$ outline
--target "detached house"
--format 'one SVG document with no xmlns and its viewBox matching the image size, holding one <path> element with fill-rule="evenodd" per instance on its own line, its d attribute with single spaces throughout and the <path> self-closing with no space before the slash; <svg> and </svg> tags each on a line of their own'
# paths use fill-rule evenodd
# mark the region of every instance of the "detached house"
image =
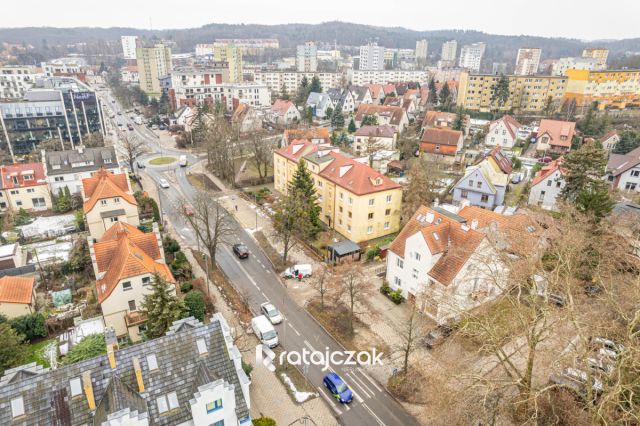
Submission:
<svg viewBox="0 0 640 426">
<path fill-rule="evenodd" d="M 0 314 L 9 319 L 24 315 L 30 314 L 36 311 L 35 296 L 35 279 L 31 277 L 4 276 L 0 278 Z"/>
<path fill-rule="evenodd" d="M 16 212 L 22 209 L 29 211 L 40 211 L 47 210 L 52 208 L 52 200 L 50 190 L 46 179 L 44 167 L 41 163 L 23 163 L 0 166 L 0 177 L 1 181 L 0 190 L 0 211 L 3 212 L 9 210 Z"/>
<path fill-rule="evenodd" d="M 245 133 L 259 131 L 262 129 L 262 118 L 260 113 L 256 109 L 245 103 L 239 103 L 232 116 L 231 121 L 238 129 L 241 133 Z"/>
<path fill-rule="evenodd" d="M 348 90 L 333 88 L 327 90 L 327 94 L 330 98 L 333 105 L 334 111 L 338 111 L 345 115 L 349 115 L 353 113 L 355 109 L 355 102 L 352 93 Z"/>
<path fill-rule="evenodd" d="M 496 147 L 490 152 L 488 156 L 475 165 L 471 166 L 466 169 L 465 174 L 455 185 L 453 189 L 453 202 L 458 203 L 466 201 L 471 205 L 489 209 L 492 209 L 503 204 L 506 191 L 512 169 L 511 161 Z"/>
<path fill-rule="evenodd" d="M 376 117 L 378 125 L 384 125 L 384 124 L 392 126 L 397 132 L 401 133 L 408 124 L 409 120 L 407 113 L 402 107 L 386 106 L 371 104 L 361 104 L 357 111 L 355 118 L 355 123 L 359 128 L 362 124 L 363 119 L 367 116 Z"/>
<path fill-rule="evenodd" d="M 528 202 L 529 205 L 536 205 L 544 209 L 551 210 L 556 210 L 556 201 L 563 189 L 566 183 L 563 177 L 565 172 L 562 168 L 562 157 L 561 157 L 544 166 L 536 174 L 532 180 Z"/>
<path fill-rule="evenodd" d="M 605 134 L 600 140 L 601 144 L 602 144 L 603 148 L 610 152 L 615 148 L 617 144 L 620 140 L 620 136 L 617 131 L 614 129 Z"/>
<path fill-rule="evenodd" d="M 420 149 L 425 157 L 432 161 L 441 161 L 450 164 L 463 161 L 464 155 L 462 151 L 464 138 L 461 131 L 453 130 L 446 128 L 427 128 L 423 134 L 420 145 Z"/>
<path fill-rule="evenodd" d="M 489 129 L 485 138 L 485 145 L 490 146 L 496 146 L 508 149 L 512 149 L 516 143 L 518 138 L 518 132 L 522 125 L 510 115 L 505 115 L 499 119 L 491 122 L 489 126 Z"/>
<path fill-rule="evenodd" d="M 445 127 L 450 129 L 454 123 L 456 118 L 456 114 L 454 113 L 435 111 L 431 110 L 426 112 L 422 123 L 422 127 L 425 128 L 436 127 L 441 128 Z"/>
<path fill-rule="evenodd" d="M 367 125 L 361 127 L 356 131 L 355 135 L 353 149 L 360 154 L 370 143 L 370 141 L 374 141 L 378 149 L 394 150 L 396 146 L 396 132 L 394 128 L 388 125 L 374 126 Z"/>
<path fill-rule="evenodd" d="M 367 86 L 370 92 L 373 104 L 382 104 L 382 101 L 383 103 L 385 97 L 385 93 L 383 85 L 379 84 L 374 84 L 372 83 Z"/>
<path fill-rule="evenodd" d="M 288 146 L 292 141 L 299 140 L 307 140 L 315 144 L 330 144 L 331 140 L 328 128 L 322 127 L 313 127 L 306 129 L 284 129 L 283 138 L 281 142 L 281 146 Z"/>
<path fill-rule="evenodd" d="M 562 155 L 567 153 L 571 148 L 573 138 L 575 135 L 575 129 L 576 123 L 572 122 L 544 119 L 540 123 L 537 134 L 536 152 L 543 154 L 546 153 Z"/>
<path fill-rule="evenodd" d="M 361 86 L 351 85 L 349 88 L 350 91 L 354 100 L 354 108 L 356 109 L 362 104 L 369 104 L 373 103 L 373 99 L 370 90 L 368 86 Z"/>
<path fill-rule="evenodd" d="M 278 99 L 271 107 L 270 112 L 270 117 L 271 121 L 277 125 L 282 126 L 286 126 L 296 122 L 300 121 L 301 117 L 300 113 L 294 104 L 290 101 Z"/>
<path fill-rule="evenodd" d="M 613 189 L 628 192 L 640 192 L 640 148 L 637 148 L 626 154 L 610 154 L 607 166 L 607 179 L 611 184 Z"/>
<path fill-rule="evenodd" d="M 128 334 L 133 341 L 139 340 L 146 320 L 139 312 L 145 295 L 151 293 L 151 283 L 154 274 L 158 274 L 169 283 L 175 284 L 175 280 L 165 262 L 162 240 L 156 224 L 154 224 L 153 232 L 145 233 L 128 223 L 118 222 L 107 230 L 98 241 L 94 243 L 92 237 L 88 237 L 89 247 L 96 280 L 96 290 L 98 302 L 101 306 L 106 325 L 114 328 L 117 336 L 124 336 Z"/>
<path fill-rule="evenodd" d="M 84 204 L 83 208 L 88 228 L 92 238 L 99 240 L 106 231 L 117 222 L 125 222 L 135 227 L 139 226 L 138 206 L 130 186 L 127 174 L 114 174 L 104 169 L 100 169 L 91 178 L 82 179 Z"/>
<path fill-rule="evenodd" d="M 307 100 L 306 105 L 306 109 L 311 108 L 313 112 L 313 116 L 319 119 L 324 119 L 327 115 L 327 111 L 330 107 L 333 110 L 335 106 L 332 101 L 330 97 L 327 93 L 323 93 L 311 92 Z"/>
</svg>

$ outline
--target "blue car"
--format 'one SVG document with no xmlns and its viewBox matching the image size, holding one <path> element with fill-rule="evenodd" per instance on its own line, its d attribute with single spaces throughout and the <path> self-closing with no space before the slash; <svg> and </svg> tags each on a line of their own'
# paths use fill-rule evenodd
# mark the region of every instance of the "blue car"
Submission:
<svg viewBox="0 0 640 426">
<path fill-rule="evenodd" d="M 328 389 L 332 396 L 342 403 L 350 403 L 353 399 L 352 391 L 348 387 L 340 377 L 335 373 L 331 372 L 324 377 L 323 383 Z"/>
</svg>

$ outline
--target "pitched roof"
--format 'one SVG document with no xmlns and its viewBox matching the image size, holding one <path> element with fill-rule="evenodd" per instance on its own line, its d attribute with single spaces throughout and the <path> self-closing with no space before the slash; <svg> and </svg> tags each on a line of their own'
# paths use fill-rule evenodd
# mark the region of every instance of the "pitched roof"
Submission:
<svg viewBox="0 0 640 426">
<path fill-rule="evenodd" d="M 564 157 L 559 157 L 559 158 L 547 164 L 540 169 L 536 174 L 532 180 L 532 187 L 542 182 L 548 176 L 554 173 L 558 170 L 560 171 L 561 175 L 564 175 L 564 170 L 560 168 Z"/>
<path fill-rule="evenodd" d="M 45 156 L 46 166 L 48 175 L 56 175 L 68 173 L 77 173 L 97 170 L 102 167 L 111 168 L 115 168 L 119 167 L 115 149 L 112 145 L 107 147 L 83 148 L 81 153 L 79 150 L 53 151 L 46 151 Z"/>
<path fill-rule="evenodd" d="M 390 116 L 390 123 L 393 125 L 400 125 L 402 119 L 406 114 L 405 110 L 401 107 L 392 106 L 388 106 L 369 104 L 361 104 L 358 109 L 355 120 L 361 122 L 365 115 Z"/>
<path fill-rule="evenodd" d="M 491 122 L 489 127 L 492 128 L 496 125 L 500 123 L 504 124 L 512 139 L 516 139 L 518 129 L 522 126 L 515 118 L 509 115 L 505 115 L 498 119 Z"/>
<path fill-rule="evenodd" d="M 539 126 L 537 134 L 538 139 L 546 133 L 550 138 L 550 145 L 570 148 L 575 131 L 576 122 L 542 119 Z"/>
<path fill-rule="evenodd" d="M 616 129 L 613 129 L 608 132 L 603 136 L 600 139 L 601 142 L 605 142 L 609 139 L 613 137 L 618 135 L 618 133 Z"/>
<path fill-rule="evenodd" d="M 239 122 L 243 121 L 245 117 L 248 113 L 250 109 L 250 105 L 243 103 L 239 103 L 232 116 L 232 122 L 238 123 Z"/>
<path fill-rule="evenodd" d="M 33 186 L 46 185 L 44 168 L 42 163 L 15 163 L 17 164 L 4 165 L 0 167 L 1 185 L 2 188 L 7 189 L 22 187 L 29 187 Z M 14 184 L 14 177 L 18 181 Z M 29 179 L 25 179 L 25 177 L 29 177 Z"/>
<path fill-rule="evenodd" d="M 116 174 L 101 168 L 91 177 L 82 180 L 84 196 L 85 200 L 83 208 L 85 213 L 91 211 L 96 204 L 98 200 L 107 198 L 120 197 L 125 200 L 130 204 L 137 205 L 135 198 L 130 192 L 128 184 L 128 177 L 125 173 Z"/>
<path fill-rule="evenodd" d="M 35 281 L 33 277 L 4 276 L 0 278 L 0 302 L 7 303 L 31 304 L 33 295 L 33 289 Z"/>
<path fill-rule="evenodd" d="M 384 92 L 383 85 L 379 84 L 374 84 L 372 83 L 367 85 L 371 93 L 372 98 L 377 99 L 378 99 L 382 91 L 382 96 L 384 96 Z"/>
<path fill-rule="evenodd" d="M 490 152 L 486 158 L 493 160 L 492 161 L 499 169 L 503 173 L 509 175 L 513 170 L 512 161 L 504 155 L 500 149 L 500 147 L 496 146 Z"/>
<path fill-rule="evenodd" d="M 458 146 L 462 133 L 459 131 L 446 128 L 427 128 L 424 133 L 421 140 L 422 143 L 427 143 L 443 145 L 454 146 Z"/>
<path fill-rule="evenodd" d="M 626 154 L 611 154 L 608 161 L 606 169 L 614 176 L 618 176 L 623 173 L 636 166 L 640 165 L 640 147 L 639 147 Z"/>
<path fill-rule="evenodd" d="M 330 143 L 330 136 L 328 128 L 320 127 L 314 127 L 307 129 L 285 129 L 284 134 L 284 139 L 288 144 L 291 141 L 298 139 L 305 139 L 309 140 L 316 139 L 324 139 L 325 143 Z"/>
<path fill-rule="evenodd" d="M 331 152 L 326 155 L 334 156 L 334 161 L 324 168 L 320 175 L 336 184 L 355 194 L 360 195 L 401 188 L 399 184 L 365 164 L 363 164 L 338 152 Z"/>
<path fill-rule="evenodd" d="M 274 151 L 276 153 L 284 157 L 296 162 L 305 155 L 313 153 L 318 150 L 318 144 L 315 144 L 305 138 L 300 140 L 296 139 L 291 142 L 287 145 Z"/>
<path fill-rule="evenodd" d="M 364 136 L 377 137 L 392 138 L 395 134 L 395 129 L 388 125 L 377 125 L 379 126 L 371 125 L 367 125 L 361 127 L 356 131 L 355 136 Z"/>
<path fill-rule="evenodd" d="M 287 100 L 277 99 L 271 107 L 271 111 L 275 113 L 277 113 L 283 115 L 293 106 L 295 108 L 294 104 L 290 101 Z"/>
<path fill-rule="evenodd" d="M 367 94 L 370 90 L 369 87 L 365 86 L 359 86 L 352 85 L 349 89 L 352 93 L 356 102 L 360 102 L 363 101 Z"/>
<path fill-rule="evenodd" d="M 422 127 L 442 127 L 440 123 L 446 123 L 448 128 L 453 125 L 457 114 L 453 113 L 436 111 L 431 110 L 426 112 L 423 120 Z"/>
</svg>

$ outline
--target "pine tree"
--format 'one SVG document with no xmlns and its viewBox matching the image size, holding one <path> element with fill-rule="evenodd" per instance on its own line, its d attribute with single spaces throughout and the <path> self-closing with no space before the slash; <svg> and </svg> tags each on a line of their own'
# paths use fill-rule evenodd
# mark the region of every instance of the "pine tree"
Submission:
<svg viewBox="0 0 640 426">
<path fill-rule="evenodd" d="M 340 111 L 336 110 L 333 115 L 331 122 L 333 127 L 337 129 L 341 129 L 344 127 L 345 121 L 343 114 Z"/>
<path fill-rule="evenodd" d="M 631 130 L 624 130 L 620 135 L 620 139 L 613 150 L 614 153 L 619 154 L 626 154 L 635 149 L 640 147 L 640 134 L 637 133 Z"/>
<path fill-rule="evenodd" d="M 290 97 L 286 89 L 286 85 L 284 82 L 281 87 L 280 94 L 280 99 L 286 100 L 290 100 Z"/>
<path fill-rule="evenodd" d="M 321 83 L 318 77 L 314 75 L 312 79 L 309 92 L 322 93 L 322 88 Z"/>
<path fill-rule="evenodd" d="M 498 80 L 493 89 L 491 101 L 494 106 L 498 110 L 504 107 L 509 98 L 510 94 L 509 83 L 509 79 L 503 74 L 501 74 Z"/>
<path fill-rule="evenodd" d="M 463 131 L 465 118 L 464 110 L 462 107 L 458 107 L 456 113 L 456 117 L 453 123 L 452 128 L 455 130 Z"/>
<path fill-rule="evenodd" d="M 437 91 L 435 83 L 435 81 L 433 78 L 429 81 L 428 88 L 429 92 L 428 97 L 428 102 L 432 104 L 437 105 L 438 101 Z"/>
<path fill-rule="evenodd" d="M 156 273 L 153 278 L 151 284 L 152 293 L 145 295 L 141 311 L 147 318 L 145 337 L 149 339 L 155 338 L 163 336 L 173 323 L 175 321 L 181 318 L 185 311 L 185 307 L 182 301 L 176 296 L 174 288 L 166 280 Z"/>
<path fill-rule="evenodd" d="M 305 161 L 301 159 L 289 185 L 288 192 L 294 197 L 299 197 L 301 201 L 305 205 L 303 209 L 306 213 L 309 226 L 308 232 L 310 237 L 315 237 L 322 228 L 320 220 L 320 213 L 321 209 L 318 203 L 318 197 L 315 190 L 313 179 L 306 166 Z"/>
<path fill-rule="evenodd" d="M 298 91 L 296 95 L 296 105 L 300 105 L 305 104 L 310 92 L 309 89 L 310 89 L 308 79 L 304 75 L 301 81 L 301 83 L 298 89 Z"/>
<path fill-rule="evenodd" d="M 440 104 L 444 106 L 446 108 L 448 108 L 450 101 L 451 92 L 450 91 L 449 86 L 446 81 L 443 85 L 442 89 L 440 90 L 439 99 Z"/>
<path fill-rule="evenodd" d="M 348 132 L 351 133 L 355 133 L 357 129 L 356 130 L 356 125 L 354 120 L 355 119 L 351 118 L 348 127 Z"/>
</svg>

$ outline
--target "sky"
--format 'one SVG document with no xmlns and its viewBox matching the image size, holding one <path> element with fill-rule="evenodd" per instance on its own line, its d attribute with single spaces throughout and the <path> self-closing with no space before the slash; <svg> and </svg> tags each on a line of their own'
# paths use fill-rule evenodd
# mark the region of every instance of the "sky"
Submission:
<svg viewBox="0 0 640 426">
<path fill-rule="evenodd" d="M 640 0 L 611 0 L 609 8 L 602 1 L 590 0 L 461 0 L 440 2 L 421 0 L 397 0 L 393 2 L 377 0 L 230 0 L 101 0 L 32 0 L 24 4 L 27 12 L 14 2 L 8 7 L 3 7 L 0 16 L 0 27 L 46 26 L 63 27 L 89 26 L 98 27 L 131 27 L 147 29 L 191 28 L 210 23 L 250 24 L 317 23 L 336 20 L 381 26 L 399 26 L 415 30 L 459 29 L 484 31 L 493 34 L 516 35 L 532 35 L 575 38 L 589 40 L 631 38 L 640 37 Z"/>
</svg>

